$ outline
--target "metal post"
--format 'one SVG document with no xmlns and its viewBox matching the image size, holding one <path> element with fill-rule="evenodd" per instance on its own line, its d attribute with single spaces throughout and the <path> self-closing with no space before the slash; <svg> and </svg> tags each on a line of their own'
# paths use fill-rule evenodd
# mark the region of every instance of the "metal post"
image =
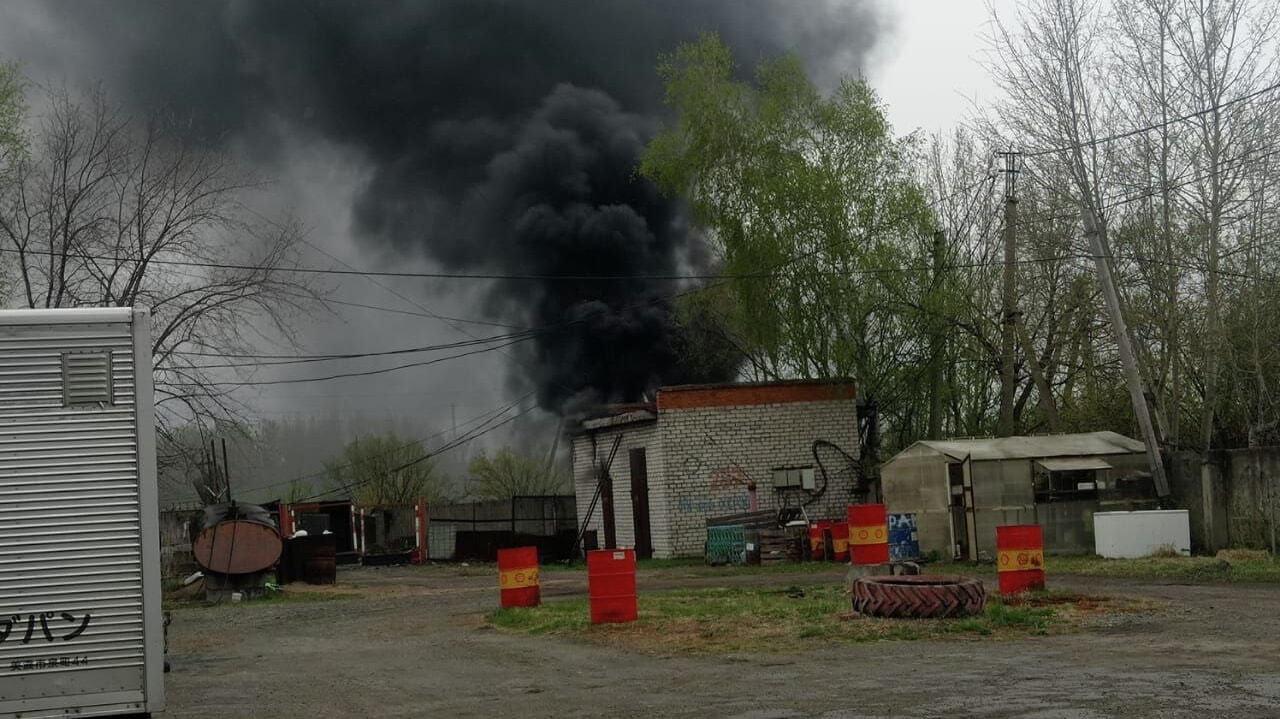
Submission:
<svg viewBox="0 0 1280 719">
<path fill-rule="evenodd" d="M 224 436 L 221 440 L 221 445 L 223 461 L 222 460 L 223 467 L 222 468 L 227 497 L 227 501 L 234 506 L 234 501 L 232 495 L 229 474 L 229 465 L 227 455 L 227 444 Z"/>
</svg>

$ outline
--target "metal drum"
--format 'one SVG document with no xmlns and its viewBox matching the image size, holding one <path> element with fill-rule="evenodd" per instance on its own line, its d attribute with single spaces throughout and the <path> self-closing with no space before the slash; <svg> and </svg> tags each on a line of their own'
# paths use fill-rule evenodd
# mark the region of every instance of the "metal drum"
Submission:
<svg viewBox="0 0 1280 719">
<path fill-rule="evenodd" d="M 630 549 L 617 550 L 600 550 L 589 552 L 587 556 L 591 624 L 632 622 L 637 618 L 636 572 L 634 551 Z"/>
<path fill-rule="evenodd" d="M 537 547 L 520 547 L 518 548 L 499 549 L 497 555 L 500 585 L 500 600 L 502 608 L 527 607 L 539 606 L 540 601 L 540 583 Z"/>
<path fill-rule="evenodd" d="M 852 563 L 856 565 L 868 565 L 883 564 L 889 561 L 887 514 L 884 504 L 861 504 L 849 506 L 847 515 L 849 528 L 848 541 Z"/>
</svg>

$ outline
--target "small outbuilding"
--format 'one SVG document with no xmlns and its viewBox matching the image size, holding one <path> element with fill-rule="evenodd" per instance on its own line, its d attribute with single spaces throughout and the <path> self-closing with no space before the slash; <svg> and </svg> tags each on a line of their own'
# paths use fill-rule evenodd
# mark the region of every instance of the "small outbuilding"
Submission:
<svg viewBox="0 0 1280 719">
<path fill-rule="evenodd" d="M 707 518 L 801 506 L 810 518 L 843 517 L 859 481 L 844 465 L 838 473 L 829 465 L 824 472 L 814 443 L 819 440 L 849 457 L 859 453 L 859 426 L 854 386 L 848 379 L 666 387 L 659 390 L 654 403 L 606 406 L 571 427 L 574 480 L 578 516 L 587 548 L 634 547 L 639 557 L 690 557 L 703 555 L 707 534 Z"/>
<path fill-rule="evenodd" d="M 1092 516 L 1094 512 L 1154 509 L 1158 506 L 1143 442 L 1104 430 L 1090 433 L 916 442 L 886 462 L 881 469 L 881 488 L 889 513 L 916 513 L 920 549 L 922 553 L 936 552 L 945 557 L 977 560 L 980 553 L 995 554 L 995 526 L 1038 523 L 1043 527 L 1046 553 L 1091 553 L 1094 547 Z"/>
</svg>

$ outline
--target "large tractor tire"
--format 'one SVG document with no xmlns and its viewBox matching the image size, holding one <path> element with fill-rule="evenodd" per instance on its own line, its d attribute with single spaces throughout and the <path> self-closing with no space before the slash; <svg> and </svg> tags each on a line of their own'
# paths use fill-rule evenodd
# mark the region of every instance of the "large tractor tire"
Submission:
<svg viewBox="0 0 1280 719">
<path fill-rule="evenodd" d="M 871 616 L 901 618 L 936 618 L 968 616 L 982 613 L 985 607 L 986 592 L 980 580 L 961 576 L 916 575 L 912 576 L 883 576 L 858 578 L 853 585 L 853 608 L 855 612 Z"/>
</svg>

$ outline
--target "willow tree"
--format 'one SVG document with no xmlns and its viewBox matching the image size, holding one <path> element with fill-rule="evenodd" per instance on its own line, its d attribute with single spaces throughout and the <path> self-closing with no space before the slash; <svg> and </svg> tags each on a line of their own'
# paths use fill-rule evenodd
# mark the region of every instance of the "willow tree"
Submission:
<svg viewBox="0 0 1280 719">
<path fill-rule="evenodd" d="M 898 426 L 924 424 L 924 418 L 909 418 L 926 378 L 929 349 L 921 309 L 946 305 L 938 299 L 931 265 L 933 221 L 914 172 L 915 137 L 895 138 L 875 93 L 862 78 L 845 77 L 829 95 L 815 88 L 795 55 L 769 59 L 757 66 L 752 83 L 738 80 L 731 54 L 715 35 L 704 35 L 698 42 L 682 46 L 659 62 L 668 104 L 676 111 L 676 121 L 654 136 L 643 159 L 641 173 L 669 193 L 686 197 L 693 217 L 722 256 L 729 302 L 717 292 L 717 304 L 735 325 L 736 338 L 760 378 L 855 378 L 865 394 L 877 395 L 889 422 L 899 407 Z"/>
</svg>

